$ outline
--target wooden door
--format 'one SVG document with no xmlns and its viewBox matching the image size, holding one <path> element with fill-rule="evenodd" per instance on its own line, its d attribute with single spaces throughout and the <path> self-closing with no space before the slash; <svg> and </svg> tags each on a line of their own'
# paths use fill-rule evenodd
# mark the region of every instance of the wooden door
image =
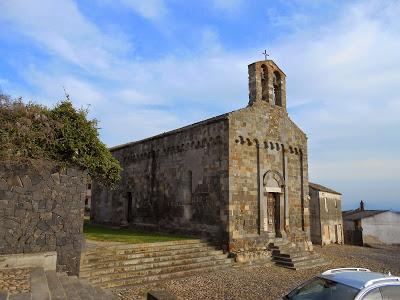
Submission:
<svg viewBox="0 0 400 300">
<path fill-rule="evenodd" d="M 271 224 L 270 230 L 274 231 L 277 237 L 280 237 L 281 234 L 280 229 L 280 195 L 277 193 L 268 193 L 267 198 L 268 219 L 268 223 Z"/>
<path fill-rule="evenodd" d="M 276 215 L 275 208 L 275 200 L 274 193 L 268 193 L 267 196 L 267 203 L 268 219 L 268 223 L 272 225 L 270 228 L 270 229 L 275 228 L 275 213 Z"/>
<path fill-rule="evenodd" d="M 274 201 L 275 221 L 275 232 L 277 237 L 280 237 L 281 234 L 280 229 L 280 195 L 276 193 L 274 193 Z"/>
</svg>

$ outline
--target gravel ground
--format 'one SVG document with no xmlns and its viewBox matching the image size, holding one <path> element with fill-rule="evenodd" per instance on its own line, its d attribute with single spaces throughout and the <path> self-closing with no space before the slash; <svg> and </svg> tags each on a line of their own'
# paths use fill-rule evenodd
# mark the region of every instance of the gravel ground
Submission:
<svg viewBox="0 0 400 300">
<path fill-rule="evenodd" d="M 10 294 L 25 293 L 30 293 L 30 270 L 23 268 L 19 268 L 17 269 L 0 269 L 0 290 L 4 290 L 9 292 Z"/>
<path fill-rule="evenodd" d="M 364 267 L 369 268 L 373 271 L 384 272 L 390 271 L 394 275 L 400 275 L 400 247 L 372 248 L 343 245 L 332 245 L 323 247 L 315 246 L 315 250 L 330 263 L 324 266 L 300 271 L 295 271 L 270 265 L 232 267 L 226 270 L 202 274 L 186 278 L 165 281 L 161 283 L 122 289 L 113 291 L 122 299 L 144 299 L 148 290 L 166 290 L 180 299 L 230 299 L 234 300 L 245 299 L 278 299 L 298 284 L 327 269 L 342 267 Z"/>
</svg>

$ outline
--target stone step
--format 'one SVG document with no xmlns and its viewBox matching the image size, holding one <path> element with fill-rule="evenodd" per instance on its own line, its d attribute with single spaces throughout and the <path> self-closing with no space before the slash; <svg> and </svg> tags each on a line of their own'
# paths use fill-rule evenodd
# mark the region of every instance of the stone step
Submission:
<svg viewBox="0 0 400 300">
<path fill-rule="evenodd" d="M 326 263 L 324 259 L 323 258 L 319 258 L 317 259 L 313 259 L 304 261 L 296 262 L 280 261 L 276 260 L 275 263 L 275 264 L 279 266 L 296 270 L 301 269 L 306 269 L 311 268 L 322 265 Z"/>
<path fill-rule="evenodd" d="M 81 284 L 83 288 L 85 288 L 90 295 L 92 295 L 93 299 L 100 299 L 102 298 L 103 290 L 98 290 L 98 288 L 90 284 L 87 280 L 83 279 L 80 278 L 80 284 Z"/>
<path fill-rule="evenodd" d="M 298 262 L 307 260 L 320 258 L 318 254 L 309 254 L 307 255 L 306 255 L 298 257 L 278 256 L 273 256 L 272 259 L 274 261 L 283 261 L 294 262 Z"/>
<path fill-rule="evenodd" d="M 0 290 L 0 300 L 9 300 L 9 295 L 8 291 L 2 290 Z"/>
<path fill-rule="evenodd" d="M 94 269 L 105 268 L 110 268 L 122 266 L 128 266 L 132 265 L 166 261 L 175 260 L 187 259 L 208 256 L 227 256 L 219 251 L 215 250 L 209 251 L 193 251 L 182 254 L 176 254 L 162 255 L 156 252 L 151 256 L 137 257 L 130 259 L 123 259 L 119 256 L 115 257 L 111 260 L 100 261 L 96 263 L 86 264 L 81 264 L 80 272 Z"/>
<path fill-rule="evenodd" d="M 139 252 L 149 250 L 172 247 L 173 248 L 179 247 L 183 247 L 187 246 L 188 247 L 198 245 L 208 245 L 206 241 L 197 239 L 190 240 L 173 241 L 167 242 L 148 243 L 134 244 L 126 244 L 111 246 L 95 248 L 96 249 L 88 249 L 84 251 L 85 255 L 97 254 L 100 252 L 125 251 L 135 251 Z"/>
<path fill-rule="evenodd" d="M 80 279 L 86 279 L 92 284 L 106 288 L 131 284 L 138 284 L 161 280 L 183 274 L 194 274 L 199 271 L 210 270 L 227 267 L 233 264 L 233 260 L 228 258 L 221 250 L 217 251 L 212 245 L 202 240 L 185 241 L 149 244 L 113 246 L 108 248 L 94 249 L 82 256 L 81 262 Z"/>
<path fill-rule="evenodd" d="M 50 296 L 51 300 L 67 300 L 67 296 L 63 287 L 57 275 L 56 271 L 50 271 L 50 270 L 45 272 L 49 289 L 50 293 Z"/>
<path fill-rule="evenodd" d="M 204 262 L 200 262 L 191 264 L 185 264 L 173 266 L 165 267 L 154 268 L 150 268 L 142 270 L 136 270 L 118 273 L 106 274 L 102 274 L 98 276 L 91 277 L 87 277 L 83 276 L 82 278 L 87 278 L 91 283 L 95 284 L 101 282 L 109 281 L 131 277 L 135 277 L 166 274 L 177 272 L 184 270 L 196 269 L 198 268 L 211 266 L 228 264 L 232 264 L 232 259 L 227 258 L 223 260 L 212 260 Z"/>
<path fill-rule="evenodd" d="M 176 266 L 192 264 L 205 262 L 213 260 L 222 260 L 227 259 L 225 254 L 220 254 L 216 255 L 195 257 L 183 259 L 176 259 L 172 258 L 161 261 L 152 261 L 144 262 L 140 260 L 136 260 L 134 264 L 127 264 L 122 266 L 106 267 L 94 267 L 90 269 L 86 268 L 80 271 L 80 278 L 86 278 L 106 274 L 128 272 L 132 271 L 159 268 Z"/>
<path fill-rule="evenodd" d="M 81 279 L 80 278 L 80 282 L 83 287 L 85 287 L 88 292 L 92 295 L 93 295 L 93 298 L 97 300 L 98 299 L 103 300 L 118 299 L 118 297 L 110 292 L 110 291 L 99 288 L 101 287 L 96 287 L 90 284 L 87 280 Z"/>
<path fill-rule="evenodd" d="M 78 293 L 74 287 L 73 280 L 77 276 L 72 276 L 62 275 L 64 276 L 59 276 L 59 279 L 61 283 L 66 294 L 68 300 L 81 300 L 81 299 Z"/>
<path fill-rule="evenodd" d="M 225 269 L 231 266 L 233 263 L 228 263 L 224 264 L 204 267 L 196 268 L 174 272 L 145 276 L 136 276 L 107 281 L 97 283 L 96 285 L 101 286 L 105 288 L 113 288 L 117 287 L 121 288 L 127 286 L 132 286 L 145 284 L 150 282 L 155 283 L 166 280 L 176 278 L 186 277 L 195 275 L 201 273 L 211 272 Z"/>
<path fill-rule="evenodd" d="M 71 279 L 72 283 L 72 286 L 75 290 L 80 298 L 80 299 L 95 300 L 94 295 L 90 293 L 90 291 L 84 286 L 83 286 L 78 278 L 73 278 Z"/>
<path fill-rule="evenodd" d="M 34 300 L 50 300 L 50 293 L 46 276 L 45 272 L 43 268 L 33 268 L 30 273 L 31 289 L 31 299 Z"/>
<path fill-rule="evenodd" d="M 46 271 L 42 268 L 32 268 L 30 272 L 31 284 L 31 293 L 21 293 L 12 295 L 0 293 L 0 300 L 81 300 L 115 300 L 119 298 L 109 291 L 103 290 L 101 288 L 92 286 L 88 281 L 78 279 L 77 276 L 69 276 L 65 273 L 58 273 L 50 270 Z"/>
<path fill-rule="evenodd" d="M 282 256 L 295 258 L 296 257 L 303 257 L 311 254 L 315 254 L 312 252 L 310 252 L 302 250 L 297 250 L 295 251 L 274 251 L 272 252 L 272 256 Z"/>
<path fill-rule="evenodd" d="M 123 255 L 119 255 L 115 254 L 110 256 L 99 256 L 95 258 L 89 259 L 85 258 L 81 259 L 81 269 L 88 268 L 101 264 L 112 264 L 117 262 L 134 260 L 141 259 L 156 259 L 169 258 L 177 256 L 192 255 L 196 254 L 201 255 L 212 255 L 216 253 L 221 253 L 221 251 L 218 251 L 211 247 L 206 248 L 198 249 L 197 248 L 193 249 L 192 248 L 186 249 L 182 249 L 163 251 L 156 251 L 143 253 Z"/>
<path fill-rule="evenodd" d="M 68 276 L 65 274 L 61 274 L 57 273 L 57 277 L 58 277 L 62 285 L 66 295 L 66 299 L 81 300 L 115 300 L 119 298 L 112 294 L 111 291 L 104 290 L 98 287 L 93 286 L 89 282 L 85 280 L 79 279 L 75 276 Z"/>
<path fill-rule="evenodd" d="M 288 253 L 282 253 L 276 254 L 278 253 L 272 254 L 272 257 L 277 257 L 292 258 L 302 258 L 307 257 L 311 255 L 316 255 L 313 253 L 306 252 L 302 251 L 304 252 Z"/>
<path fill-rule="evenodd" d="M 100 251 L 100 250 L 96 253 L 92 253 L 88 256 L 84 251 L 82 254 L 81 262 L 86 263 L 90 263 L 98 261 L 115 257 L 123 257 L 130 258 L 151 256 L 155 253 L 161 253 L 158 255 L 167 255 L 174 252 L 178 253 L 180 252 L 184 253 L 185 251 L 188 252 L 215 250 L 216 249 L 206 244 L 198 244 L 196 245 L 187 245 L 166 247 L 160 248 L 150 249 L 146 249 L 142 251 L 137 251 L 137 249 L 126 250 L 118 251 Z"/>
<path fill-rule="evenodd" d="M 271 243 L 267 246 L 270 248 L 274 248 L 287 247 L 292 247 L 292 244 L 287 242 L 287 241 L 285 242 L 275 243 Z"/>
<path fill-rule="evenodd" d="M 5 299 L 8 300 L 32 300 L 33 298 L 32 299 L 32 294 L 30 293 L 21 293 L 17 294 L 9 295 L 9 298 Z"/>
</svg>

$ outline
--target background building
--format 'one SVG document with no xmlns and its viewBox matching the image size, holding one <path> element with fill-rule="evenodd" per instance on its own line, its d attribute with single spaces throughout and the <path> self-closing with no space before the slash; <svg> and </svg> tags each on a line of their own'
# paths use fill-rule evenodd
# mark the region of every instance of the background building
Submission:
<svg viewBox="0 0 400 300">
<path fill-rule="evenodd" d="M 396 212 L 388 210 L 365 210 L 363 201 L 361 201 L 359 209 L 343 212 L 345 242 L 346 244 L 361 245 L 377 245 L 381 244 L 391 245 L 400 244 L 400 212 Z"/>
<path fill-rule="evenodd" d="M 310 208 L 310 219 L 311 239 L 313 244 L 326 245 L 326 244 L 335 243 L 342 244 L 344 243 L 343 232 L 343 225 L 341 205 L 341 194 L 333 190 L 318 184 L 309 182 Z"/>
</svg>

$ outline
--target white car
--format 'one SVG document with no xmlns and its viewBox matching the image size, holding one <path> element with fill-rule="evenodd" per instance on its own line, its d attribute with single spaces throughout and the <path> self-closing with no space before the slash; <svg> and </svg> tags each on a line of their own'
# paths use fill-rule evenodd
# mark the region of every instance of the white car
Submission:
<svg viewBox="0 0 400 300">
<path fill-rule="evenodd" d="M 400 300 L 400 277 L 396 277 L 389 274 L 376 273 L 364 268 L 341 268 L 339 269 L 331 269 L 321 274 L 302 284 L 282 298 L 286 300 L 374 300 Z"/>
</svg>

